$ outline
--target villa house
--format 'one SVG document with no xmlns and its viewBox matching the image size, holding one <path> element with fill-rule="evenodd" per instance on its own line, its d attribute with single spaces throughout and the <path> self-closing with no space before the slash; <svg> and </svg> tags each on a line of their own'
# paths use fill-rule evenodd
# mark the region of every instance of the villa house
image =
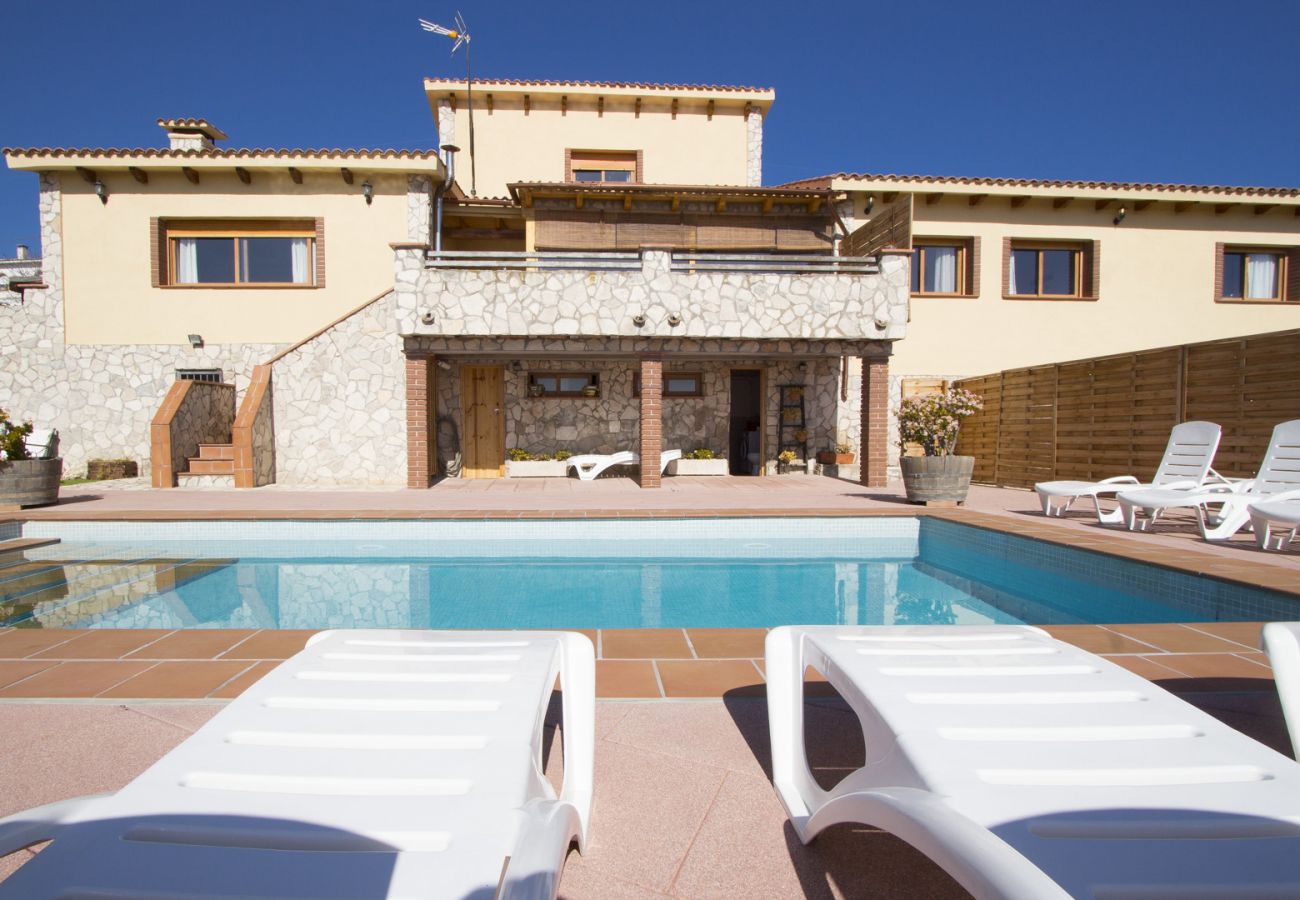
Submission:
<svg viewBox="0 0 1300 900">
<path fill-rule="evenodd" d="M 11 339 L 0 372 L 0 406 L 60 430 L 69 473 L 96 456 L 149 459 L 153 484 L 385 484 L 424 488 L 440 475 L 499 478 L 512 448 L 535 454 L 635 451 L 648 461 L 669 447 L 723 453 L 733 474 L 770 474 L 786 449 L 800 461 L 840 443 L 857 448 L 862 483 L 885 484 L 893 451 L 889 413 L 905 387 L 1021 365 L 1300 326 L 1300 190 L 847 175 L 762 187 L 763 126 L 775 92 L 745 87 L 480 80 L 464 81 L 427 79 L 424 86 L 443 150 L 226 150 L 222 131 L 200 119 L 163 119 L 167 149 L 6 149 L 9 167 L 40 174 L 42 258 L 0 261 L 0 312 Z M 638 472 L 644 487 L 660 483 L 655 464 Z"/>
</svg>

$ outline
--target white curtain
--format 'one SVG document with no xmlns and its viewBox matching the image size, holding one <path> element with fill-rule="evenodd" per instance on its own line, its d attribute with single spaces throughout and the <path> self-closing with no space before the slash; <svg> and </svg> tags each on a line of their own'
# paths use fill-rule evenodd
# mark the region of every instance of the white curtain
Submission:
<svg viewBox="0 0 1300 900">
<path fill-rule="evenodd" d="M 308 238 L 293 238 L 291 242 L 291 248 L 292 282 L 296 284 L 305 284 L 310 282 L 311 264 L 311 257 Z"/>
<path fill-rule="evenodd" d="M 198 284 L 197 238 L 181 238 L 177 240 L 176 261 L 177 266 L 176 283 L 181 284 Z"/>
<path fill-rule="evenodd" d="M 1008 256 L 1008 277 L 1009 293 L 1013 295 L 1017 294 L 1016 269 L 1016 256 L 1014 251 Z"/>
<path fill-rule="evenodd" d="M 1249 254 L 1246 263 L 1246 298 L 1255 299 L 1270 299 L 1277 296 L 1277 257 L 1272 254 Z"/>
<path fill-rule="evenodd" d="M 925 250 L 927 261 L 931 266 L 933 271 L 931 290 L 936 293 L 957 293 L 957 279 L 956 270 L 958 253 L 956 247 L 930 247 Z"/>
</svg>

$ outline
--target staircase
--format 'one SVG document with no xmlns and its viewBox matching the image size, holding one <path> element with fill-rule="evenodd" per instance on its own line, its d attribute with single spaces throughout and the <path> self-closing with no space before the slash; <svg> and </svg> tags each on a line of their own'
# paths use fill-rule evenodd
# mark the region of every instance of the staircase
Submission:
<svg viewBox="0 0 1300 900">
<path fill-rule="evenodd" d="M 235 456 L 233 444 L 199 444 L 199 457 L 188 458 L 187 471 L 177 473 L 178 487 L 193 489 L 226 488 L 234 488 L 234 468 Z"/>
</svg>

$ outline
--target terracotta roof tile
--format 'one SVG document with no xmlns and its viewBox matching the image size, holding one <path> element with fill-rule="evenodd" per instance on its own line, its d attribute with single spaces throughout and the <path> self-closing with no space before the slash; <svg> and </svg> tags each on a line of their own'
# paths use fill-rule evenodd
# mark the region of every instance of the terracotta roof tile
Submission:
<svg viewBox="0 0 1300 900">
<path fill-rule="evenodd" d="M 642 82 L 615 82 L 580 80 L 575 81 L 514 79 L 475 79 L 474 86 L 543 87 L 566 87 L 665 90 L 689 90 L 707 92 L 770 92 L 776 89 L 769 87 L 706 84 L 656 83 Z M 426 83 L 454 86 L 464 84 L 464 79 L 426 77 Z"/>
<path fill-rule="evenodd" d="M 364 159 L 437 159 L 437 150 L 323 148 L 319 149 L 259 148 L 198 150 L 174 150 L 163 148 L 3 148 L 5 156 L 15 155 L 50 158 L 81 156 L 96 158 L 112 158 L 129 157 L 189 159 L 215 158 L 244 159 L 259 157 Z"/>
<path fill-rule="evenodd" d="M 1247 196 L 1300 197 L 1300 188 L 1241 186 L 1192 185 L 1168 183 L 1148 183 L 1029 179 L 854 173 L 841 172 L 784 183 L 783 187 L 814 187 L 829 188 L 833 180 L 884 181 L 922 185 L 956 185 L 1040 188 L 1091 189 L 1121 191 L 1131 190 L 1229 194 Z"/>
<path fill-rule="evenodd" d="M 183 117 L 174 117 L 172 118 L 159 118 L 156 123 L 165 129 L 176 130 L 183 129 L 201 131 L 214 139 L 221 140 L 227 139 L 227 135 L 220 129 L 203 118 Z"/>
</svg>

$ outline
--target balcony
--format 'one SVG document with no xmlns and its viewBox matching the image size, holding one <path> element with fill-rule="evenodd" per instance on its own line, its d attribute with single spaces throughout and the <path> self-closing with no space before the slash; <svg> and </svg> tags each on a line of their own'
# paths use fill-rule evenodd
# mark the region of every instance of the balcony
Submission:
<svg viewBox="0 0 1300 900">
<path fill-rule="evenodd" d="M 398 331 L 407 336 L 474 336 L 686 338 L 733 338 L 775 340 L 898 340 L 905 335 L 909 282 L 907 257 L 891 255 L 875 258 L 801 254 L 743 254 L 645 249 L 638 252 L 425 252 L 422 247 L 398 246 L 396 279 Z"/>
</svg>

